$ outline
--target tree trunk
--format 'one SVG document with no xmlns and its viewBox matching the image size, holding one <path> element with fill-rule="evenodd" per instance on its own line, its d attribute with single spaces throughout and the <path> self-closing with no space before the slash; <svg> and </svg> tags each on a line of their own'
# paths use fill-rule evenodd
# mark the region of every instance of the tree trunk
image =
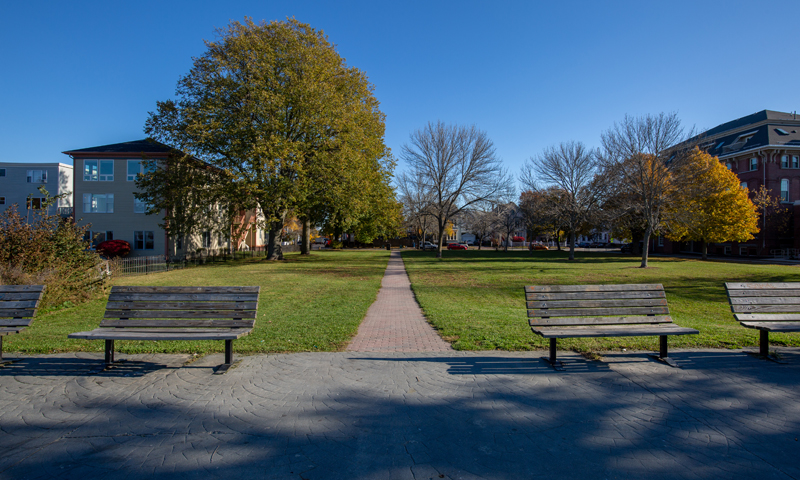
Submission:
<svg viewBox="0 0 800 480">
<path fill-rule="evenodd" d="M 707 260 L 708 258 L 707 252 L 708 246 L 707 242 L 704 240 L 702 240 L 701 243 L 702 260 Z"/>
<path fill-rule="evenodd" d="M 268 250 L 266 259 L 271 261 L 276 260 L 283 260 L 282 250 L 280 242 L 280 235 L 282 228 L 282 222 L 275 222 L 270 225 L 270 229 L 268 235 Z"/>
<path fill-rule="evenodd" d="M 652 229 L 648 228 L 645 233 L 642 244 L 642 259 L 641 263 L 640 268 L 648 268 L 649 242 L 652 233 Z"/>
<path fill-rule="evenodd" d="M 439 225 L 438 238 L 438 246 L 436 258 L 442 258 L 443 242 L 443 235 L 445 227 L 444 225 Z"/>
<path fill-rule="evenodd" d="M 309 255 L 311 250 L 310 236 L 311 224 L 310 219 L 306 218 L 302 220 L 303 224 L 302 236 L 301 243 L 301 255 Z"/>
<path fill-rule="evenodd" d="M 572 260 L 571 261 L 575 259 L 575 238 L 576 236 L 574 231 L 570 231 L 570 241 L 569 260 Z"/>
</svg>

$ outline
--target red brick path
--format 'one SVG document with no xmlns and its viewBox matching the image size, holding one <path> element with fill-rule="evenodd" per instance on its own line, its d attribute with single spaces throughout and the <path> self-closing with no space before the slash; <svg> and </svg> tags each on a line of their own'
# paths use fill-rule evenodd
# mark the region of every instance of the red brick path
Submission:
<svg viewBox="0 0 800 480">
<path fill-rule="evenodd" d="M 449 344 L 442 339 L 426 320 L 413 294 L 408 277 L 399 251 L 392 251 L 388 265 L 376 300 L 370 307 L 356 335 L 348 346 L 347 351 L 374 352 L 424 352 L 453 350 Z"/>
</svg>

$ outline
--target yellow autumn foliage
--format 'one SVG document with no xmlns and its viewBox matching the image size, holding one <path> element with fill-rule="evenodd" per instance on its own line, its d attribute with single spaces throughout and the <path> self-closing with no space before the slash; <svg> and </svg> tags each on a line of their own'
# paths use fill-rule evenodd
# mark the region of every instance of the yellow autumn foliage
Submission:
<svg viewBox="0 0 800 480">
<path fill-rule="evenodd" d="M 759 232 L 758 223 L 759 215 L 757 208 L 749 198 L 747 189 L 742 189 L 737 175 L 720 163 L 718 158 L 696 149 L 688 161 L 680 167 L 677 177 L 682 180 L 681 185 L 675 185 L 672 194 L 677 196 L 665 213 L 665 222 L 667 229 L 667 239 L 684 241 L 688 240 L 718 243 L 730 241 L 743 242 L 751 239 Z"/>
</svg>

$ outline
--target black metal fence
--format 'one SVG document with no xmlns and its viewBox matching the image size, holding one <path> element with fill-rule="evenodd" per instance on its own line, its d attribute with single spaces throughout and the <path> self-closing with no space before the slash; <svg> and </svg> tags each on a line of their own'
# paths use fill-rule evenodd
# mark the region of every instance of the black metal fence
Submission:
<svg viewBox="0 0 800 480">
<path fill-rule="evenodd" d="M 135 257 L 113 259 L 108 262 L 112 277 L 121 277 L 157 273 L 210 263 L 222 262 L 247 258 L 253 258 L 266 256 L 266 246 L 255 247 L 231 251 L 230 249 L 203 249 L 193 253 L 178 257 L 171 257 L 163 255 Z M 300 252 L 300 245 L 281 245 L 282 253 Z"/>
</svg>

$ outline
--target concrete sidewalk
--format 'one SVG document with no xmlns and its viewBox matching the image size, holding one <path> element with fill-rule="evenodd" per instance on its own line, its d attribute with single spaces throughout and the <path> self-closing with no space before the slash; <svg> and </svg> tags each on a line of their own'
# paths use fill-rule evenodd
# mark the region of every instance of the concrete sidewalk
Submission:
<svg viewBox="0 0 800 480">
<path fill-rule="evenodd" d="M 555 372 L 540 358 L 544 352 L 314 353 L 249 356 L 225 375 L 212 375 L 212 368 L 223 360 L 217 354 L 186 364 L 188 355 L 129 356 L 121 368 L 100 372 L 101 354 L 74 354 L 29 357 L 0 371 L 0 479 L 83 478 L 387 479 L 677 478 L 800 478 L 800 388 L 800 349 L 783 348 L 778 350 L 787 364 L 781 365 L 753 358 L 738 351 L 707 350 L 670 352 L 682 368 L 671 368 L 648 358 L 644 352 L 612 353 L 598 363 L 568 352 L 558 352 L 567 365 L 565 372 Z"/>
</svg>

